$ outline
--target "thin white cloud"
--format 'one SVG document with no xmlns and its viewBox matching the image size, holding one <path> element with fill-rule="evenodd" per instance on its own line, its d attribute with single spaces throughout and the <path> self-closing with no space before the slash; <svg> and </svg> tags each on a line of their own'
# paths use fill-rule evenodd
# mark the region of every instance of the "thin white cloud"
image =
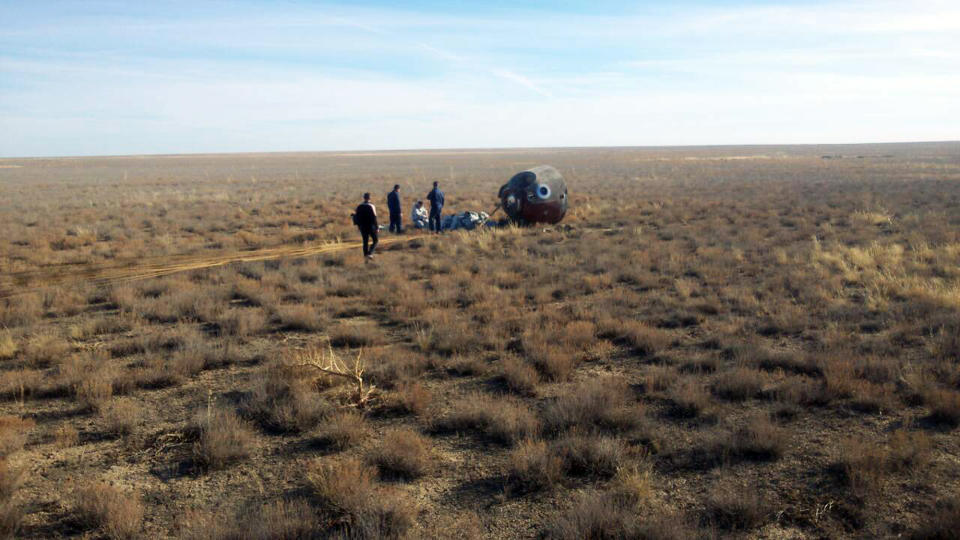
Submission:
<svg viewBox="0 0 960 540">
<path fill-rule="evenodd" d="M 241 12 L 123 26 L 124 18 L 12 24 L 0 30 L 5 46 L 0 63 L 0 155 L 405 148 L 435 147 L 830 142 L 960 138 L 960 38 L 958 10 L 952 4 L 924 2 L 914 4 L 833 2 L 783 7 L 732 6 L 725 9 L 676 7 L 622 17 L 553 13 L 513 17 L 479 18 L 398 11 L 311 6 L 293 14 L 271 6 L 263 16 Z"/>
</svg>

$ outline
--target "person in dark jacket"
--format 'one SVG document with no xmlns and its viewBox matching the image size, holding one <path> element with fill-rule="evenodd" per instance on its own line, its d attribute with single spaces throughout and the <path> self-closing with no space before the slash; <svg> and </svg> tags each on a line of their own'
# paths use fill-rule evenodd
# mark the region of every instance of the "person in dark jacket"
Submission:
<svg viewBox="0 0 960 540">
<path fill-rule="evenodd" d="M 370 201 L 370 193 L 363 193 L 363 202 L 356 208 L 355 215 L 355 222 L 359 229 L 362 237 L 363 249 L 364 256 L 368 259 L 372 259 L 376 247 L 378 243 L 378 229 L 377 216 L 375 207 Z M 367 244 L 372 239 L 372 246 Z"/>
<path fill-rule="evenodd" d="M 393 189 L 387 196 L 387 203 L 389 214 L 390 223 L 389 224 L 389 232 L 402 233 L 402 208 L 399 195 L 400 185 L 394 185 Z"/>
<path fill-rule="evenodd" d="M 436 231 L 438 234 L 442 232 L 441 219 L 442 210 L 444 203 L 444 193 L 439 189 L 438 182 L 434 180 L 433 184 L 433 188 L 426 197 L 430 202 L 429 225 L 430 231 Z"/>
</svg>

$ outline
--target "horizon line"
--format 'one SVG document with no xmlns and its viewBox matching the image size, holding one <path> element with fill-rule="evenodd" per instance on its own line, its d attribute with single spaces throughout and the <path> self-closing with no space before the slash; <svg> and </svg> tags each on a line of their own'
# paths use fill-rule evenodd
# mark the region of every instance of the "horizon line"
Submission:
<svg viewBox="0 0 960 540">
<path fill-rule="evenodd" d="M 620 149 L 685 149 L 776 147 L 831 147 L 854 146 L 905 145 L 938 144 L 960 144 L 960 139 L 949 139 L 945 140 L 916 140 L 822 143 L 763 143 L 707 144 L 627 145 L 543 146 L 489 147 L 451 147 L 405 148 L 356 149 L 344 150 L 285 150 L 251 151 L 196 152 L 176 153 L 47 155 L 21 156 L 0 156 L 0 161 L 19 160 L 102 158 L 145 158 L 262 155 L 307 154 L 351 155 L 403 153 L 431 153 L 454 152 L 458 153 L 563 150 Z"/>
</svg>

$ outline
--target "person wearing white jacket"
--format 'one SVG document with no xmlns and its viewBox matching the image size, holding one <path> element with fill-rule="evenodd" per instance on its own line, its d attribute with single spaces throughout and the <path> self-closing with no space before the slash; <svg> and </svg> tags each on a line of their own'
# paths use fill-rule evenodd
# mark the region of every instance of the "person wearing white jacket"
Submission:
<svg viewBox="0 0 960 540">
<path fill-rule="evenodd" d="M 411 213 L 413 226 L 417 229 L 422 229 L 427 228 L 429 215 L 426 208 L 424 205 L 422 200 L 418 200 L 415 204 Z"/>
</svg>

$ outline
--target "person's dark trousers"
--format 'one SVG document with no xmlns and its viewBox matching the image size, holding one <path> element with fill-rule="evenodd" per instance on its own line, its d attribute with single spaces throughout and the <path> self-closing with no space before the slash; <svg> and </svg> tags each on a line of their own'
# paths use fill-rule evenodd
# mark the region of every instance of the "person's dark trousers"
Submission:
<svg viewBox="0 0 960 540">
<path fill-rule="evenodd" d="M 429 216 L 429 224 L 430 230 L 438 233 L 438 234 L 442 232 L 441 225 L 441 215 L 440 211 L 435 210 L 431 209 Z"/>
<path fill-rule="evenodd" d="M 373 255 L 378 243 L 378 234 L 376 230 L 372 229 L 361 229 L 363 252 L 364 256 L 369 256 Z M 368 245 L 368 244 L 372 239 L 372 244 Z"/>
<path fill-rule="evenodd" d="M 389 232 L 402 233 L 402 213 L 390 213 L 389 220 L 390 218 Z"/>
</svg>

